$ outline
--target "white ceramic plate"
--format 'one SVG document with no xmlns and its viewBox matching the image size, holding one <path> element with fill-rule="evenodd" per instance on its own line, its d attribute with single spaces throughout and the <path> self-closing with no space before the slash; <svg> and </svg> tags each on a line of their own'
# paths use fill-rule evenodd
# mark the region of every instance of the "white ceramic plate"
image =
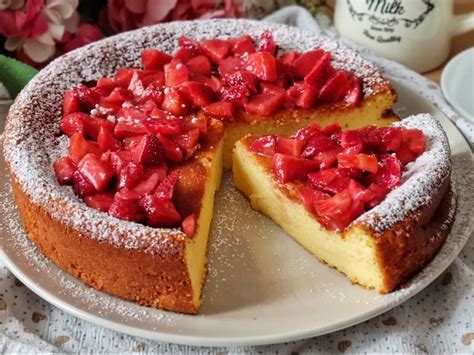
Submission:
<svg viewBox="0 0 474 355">
<path fill-rule="evenodd" d="M 441 87 L 444 95 L 451 105 L 464 117 L 474 122 L 474 47 L 466 50 L 460 53 L 450 60 L 443 71 L 441 79 Z"/>
<path fill-rule="evenodd" d="M 452 231 L 442 249 L 428 266 L 411 280 L 407 288 L 383 296 L 352 284 L 338 272 L 321 264 L 269 220 L 249 207 L 248 203 L 232 186 L 231 178 L 227 176 L 218 195 L 213 227 L 210 239 L 209 272 L 204 290 L 204 298 L 201 314 L 197 316 L 181 315 L 144 307 L 118 299 L 85 286 L 47 260 L 32 244 L 24 233 L 9 197 L 9 191 L 3 159 L 0 166 L 1 200 L 4 211 L 0 216 L 1 256 L 9 269 L 28 287 L 47 301 L 66 311 L 91 322 L 128 334 L 175 343 L 210 346 L 269 344 L 320 335 L 356 324 L 382 313 L 407 300 L 427 286 L 444 271 L 457 256 L 472 232 L 472 219 L 466 201 L 473 200 L 465 195 L 472 192 L 473 176 L 465 173 L 474 171 L 470 150 L 464 138 L 442 113 L 422 97 L 407 88 L 395 83 L 401 100 L 396 109 L 404 116 L 420 112 L 430 112 L 439 119 L 448 135 L 453 153 L 454 175 L 459 196 L 457 216 Z"/>
</svg>

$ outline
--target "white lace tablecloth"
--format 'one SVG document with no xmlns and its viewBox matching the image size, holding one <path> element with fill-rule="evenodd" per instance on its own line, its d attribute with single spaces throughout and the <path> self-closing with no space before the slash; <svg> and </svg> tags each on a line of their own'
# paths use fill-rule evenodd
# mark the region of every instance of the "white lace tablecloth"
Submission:
<svg viewBox="0 0 474 355">
<path fill-rule="evenodd" d="M 37 296 L 20 283 L 0 262 L 0 352 L 5 353 L 71 352 L 76 353 L 165 353 L 230 354 L 249 353 L 253 354 L 270 353 L 296 354 L 301 353 L 402 353 L 431 353 L 435 354 L 454 353 L 474 353 L 474 239 L 471 238 L 455 262 L 429 287 L 405 303 L 382 315 L 358 325 L 330 334 L 310 339 L 268 346 L 229 348 L 212 348 L 183 346 L 158 342 L 125 335 L 92 324 L 65 313 Z M 444 99 L 437 85 L 397 64 L 374 56 L 368 50 L 356 47 L 384 71 L 427 97 L 453 121 L 468 139 L 472 147 L 474 142 L 473 126 L 454 112 Z M 280 11 L 269 17 L 268 20 L 296 25 L 311 31 L 333 33 L 327 18 L 321 15 L 316 21 L 302 8 L 292 7 Z M 0 116 L 1 128 L 9 105 L 6 101 L 0 101 Z"/>
</svg>

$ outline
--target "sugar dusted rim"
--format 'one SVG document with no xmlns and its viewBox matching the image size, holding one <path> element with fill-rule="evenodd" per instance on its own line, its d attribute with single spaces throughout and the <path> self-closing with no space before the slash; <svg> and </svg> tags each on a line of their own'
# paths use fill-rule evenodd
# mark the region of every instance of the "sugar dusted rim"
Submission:
<svg viewBox="0 0 474 355">
<path fill-rule="evenodd" d="M 257 39 L 263 31 L 270 29 L 278 45 L 284 50 L 306 51 L 319 47 L 332 52 L 335 67 L 352 71 L 362 80 L 364 98 L 392 89 L 391 85 L 374 66 L 351 49 L 329 37 L 317 36 L 289 26 L 248 20 L 204 20 L 167 23 L 144 28 L 110 37 L 73 51 L 53 61 L 35 77 L 19 95 L 10 109 L 5 130 L 4 155 L 16 182 L 30 198 L 31 202 L 45 209 L 52 217 L 73 228 L 96 239 L 107 241 L 117 246 L 134 249 L 145 248 L 150 252 L 185 241 L 185 235 L 178 229 L 168 229 L 152 228 L 141 224 L 123 221 L 90 208 L 75 196 L 70 187 L 58 185 L 51 163 L 67 152 L 68 137 L 59 135 L 59 123 L 61 118 L 62 98 L 64 91 L 77 84 L 112 75 L 118 67 L 140 66 L 140 52 L 145 48 L 157 48 L 168 53 L 175 52 L 178 36 L 185 35 L 199 40 L 207 38 L 228 37 L 249 34 Z"/>
</svg>

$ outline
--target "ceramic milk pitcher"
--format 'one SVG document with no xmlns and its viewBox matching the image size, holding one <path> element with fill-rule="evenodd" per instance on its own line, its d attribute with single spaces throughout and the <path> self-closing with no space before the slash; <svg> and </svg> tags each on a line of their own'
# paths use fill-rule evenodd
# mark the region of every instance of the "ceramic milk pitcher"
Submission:
<svg viewBox="0 0 474 355">
<path fill-rule="evenodd" d="M 341 36 L 348 37 L 356 42 L 372 49 L 379 55 L 399 62 L 419 72 L 426 72 L 439 66 L 447 59 L 450 49 L 450 44 L 452 36 L 474 29 L 474 12 L 465 15 L 453 16 L 453 0 L 337 0 L 334 17 L 335 25 Z"/>
</svg>

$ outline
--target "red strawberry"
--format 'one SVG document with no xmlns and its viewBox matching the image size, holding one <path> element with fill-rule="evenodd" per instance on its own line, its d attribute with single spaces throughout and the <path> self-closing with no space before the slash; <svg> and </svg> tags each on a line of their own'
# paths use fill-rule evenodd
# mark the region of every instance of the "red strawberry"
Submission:
<svg viewBox="0 0 474 355">
<path fill-rule="evenodd" d="M 157 135 L 163 145 L 163 146 L 165 150 L 167 159 L 172 161 L 175 162 L 180 162 L 183 158 L 183 154 L 182 152 L 176 144 L 172 140 L 167 138 L 162 134 Z"/>
<path fill-rule="evenodd" d="M 114 79 L 117 85 L 125 88 L 128 87 L 130 80 L 135 72 L 138 70 L 134 68 L 118 68 L 116 72 Z"/>
<path fill-rule="evenodd" d="M 213 118 L 221 119 L 222 120 L 233 121 L 235 109 L 233 104 L 229 102 L 216 102 L 202 107 L 203 112 L 207 115 Z"/>
<path fill-rule="evenodd" d="M 191 73 L 191 78 L 192 80 L 206 85 L 210 87 L 214 92 L 218 92 L 222 85 L 220 79 L 214 76 L 208 77 L 201 74 Z"/>
<path fill-rule="evenodd" d="M 130 100 L 134 97 L 133 96 L 130 91 L 122 87 L 117 87 L 113 89 L 113 90 L 107 97 L 103 98 L 101 104 L 103 104 L 122 105 L 123 102 Z"/>
<path fill-rule="evenodd" d="M 95 189 L 95 190 L 100 191 L 104 190 L 108 185 L 114 175 L 112 168 L 107 164 L 101 161 L 97 155 L 90 153 L 86 154 L 78 164 L 78 170 L 87 180 L 91 182 Z"/>
<path fill-rule="evenodd" d="M 322 134 L 316 134 L 307 140 L 306 146 L 301 154 L 302 157 L 309 158 L 313 157 L 315 154 L 333 149 L 337 146 L 336 145 L 333 140 L 326 136 Z"/>
<path fill-rule="evenodd" d="M 296 83 L 289 88 L 288 87 L 286 101 L 287 99 L 287 105 L 291 107 L 295 105 L 299 107 L 307 109 L 313 107 L 316 101 L 317 97 L 317 91 L 315 87 L 310 86 L 305 83 Z"/>
<path fill-rule="evenodd" d="M 186 48 L 181 47 L 183 48 L 179 48 L 174 55 L 173 59 L 184 63 L 188 61 L 195 56 L 196 53 L 193 50 Z"/>
<path fill-rule="evenodd" d="M 125 121 L 120 121 L 115 125 L 114 130 L 114 136 L 118 138 L 122 138 L 140 135 L 146 134 L 147 133 L 147 129 L 146 128 L 143 124 L 139 123 L 133 123 Z"/>
<path fill-rule="evenodd" d="M 180 170 L 178 169 L 174 169 L 176 170 L 171 171 L 165 178 L 158 186 L 155 191 L 155 195 L 160 198 L 165 199 L 171 200 L 173 198 L 174 188 L 179 179 L 180 174 Z"/>
<path fill-rule="evenodd" d="M 74 193 L 82 197 L 95 193 L 96 191 L 94 187 L 90 181 L 83 176 L 79 170 L 76 170 L 73 175 L 73 189 Z"/>
<path fill-rule="evenodd" d="M 325 52 L 321 49 L 315 50 L 303 53 L 297 58 L 293 61 L 292 69 L 293 73 L 297 78 L 302 79 L 312 70 L 316 62 L 323 56 Z"/>
<path fill-rule="evenodd" d="M 183 120 L 170 116 L 165 112 L 160 110 L 156 110 L 152 112 L 151 116 L 152 118 L 145 121 L 144 123 L 148 131 L 154 134 L 160 133 L 169 136 L 176 135 L 182 133 L 183 129 Z M 159 116 L 163 118 L 155 118 L 158 111 L 161 111 L 165 116 Z"/>
<path fill-rule="evenodd" d="M 164 66 L 165 84 L 170 87 L 179 85 L 189 80 L 189 71 L 187 67 L 180 61 L 172 61 Z"/>
<path fill-rule="evenodd" d="M 206 56 L 202 55 L 198 55 L 198 56 L 192 58 L 186 62 L 186 65 L 191 72 L 196 73 L 202 74 L 208 76 L 211 74 L 211 64 L 209 60 Z"/>
<path fill-rule="evenodd" d="M 144 176 L 144 172 L 142 164 L 137 164 L 133 162 L 129 162 L 120 169 L 117 175 L 118 179 L 117 180 L 117 190 L 125 188 L 132 189 L 142 180 Z"/>
<path fill-rule="evenodd" d="M 177 144 L 180 149 L 185 152 L 192 149 L 193 148 L 198 144 L 200 134 L 200 130 L 197 128 L 195 128 L 183 134 L 172 137 L 173 141 Z"/>
<path fill-rule="evenodd" d="M 113 132 L 113 128 L 109 127 L 105 125 L 101 125 L 97 138 L 97 141 L 99 148 L 102 152 L 109 151 L 115 151 L 121 148 L 121 145 L 119 141 L 114 137 Z"/>
<path fill-rule="evenodd" d="M 328 198 L 331 196 L 318 190 L 316 190 L 306 186 L 300 186 L 297 190 L 299 196 L 305 206 L 307 210 L 314 213 L 314 205 L 315 201 L 323 200 Z"/>
<path fill-rule="evenodd" d="M 108 212 L 110 208 L 114 201 L 114 194 L 109 192 L 110 193 L 96 193 L 92 195 L 84 196 L 84 200 L 86 204 L 90 207 L 98 210 L 104 212 Z"/>
<path fill-rule="evenodd" d="M 139 205 L 144 212 L 146 216 L 147 224 L 153 227 L 175 227 L 180 223 L 182 218 L 178 211 L 175 208 L 172 201 L 168 199 L 164 199 L 159 197 L 155 195 L 146 195 L 138 201 Z"/>
<path fill-rule="evenodd" d="M 178 39 L 178 45 L 182 48 L 184 48 L 190 51 L 195 55 L 199 54 L 201 53 L 201 49 L 199 43 L 198 43 L 192 39 L 186 36 L 180 36 Z"/>
<path fill-rule="evenodd" d="M 272 156 L 276 153 L 277 137 L 273 135 L 266 135 L 258 138 L 253 141 L 250 146 L 249 149 L 254 152 L 267 156 Z"/>
<path fill-rule="evenodd" d="M 80 111 L 89 113 L 95 106 L 99 104 L 100 100 L 100 96 L 95 92 L 83 85 L 76 87 L 74 87 L 71 89 L 73 96 L 78 100 Z"/>
<path fill-rule="evenodd" d="M 160 165 L 161 171 L 152 173 L 149 177 L 141 181 L 138 185 L 134 187 L 132 191 L 134 191 L 137 195 L 141 197 L 145 195 L 146 194 L 151 194 L 162 180 L 165 178 L 166 171 L 166 167 L 164 165 Z"/>
<path fill-rule="evenodd" d="M 141 221 L 144 217 L 143 213 L 141 209 L 137 203 L 132 201 L 126 201 L 116 198 L 110 207 L 108 213 L 112 216 L 116 218 L 128 221 L 137 222 Z"/>
<path fill-rule="evenodd" d="M 158 69 L 162 70 L 164 65 L 169 63 L 172 59 L 171 56 L 158 50 L 154 49 L 146 49 L 142 51 L 141 58 L 142 64 L 145 70 L 152 69 Z"/>
<path fill-rule="evenodd" d="M 74 95 L 72 90 L 69 90 L 65 92 L 63 100 L 63 115 L 66 115 L 79 111 L 79 102 L 77 98 Z"/>
<path fill-rule="evenodd" d="M 374 174 L 369 175 L 368 180 L 371 182 L 390 190 L 397 187 L 401 184 L 401 163 L 395 155 L 384 154 L 380 158 L 379 164 L 378 171 Z"/>
<path fill-rule="evenodd" d="M 314 87 L 317 92 L 323 87 L 325 83 L 328 78 L 328 67 L 330 66 L 330 62 L 332 57 L 330 53 L 324 53 L 321 57 L 315 64 L 311 70 L 304 78 L 305 83 L 310 86 Z"/>
<path fill-rule="evenodd" d="M 258 95 L 252 96 L 249 100 L 245 105 L 245 111 L 252 114 L 256 114 L 262 116 L 270 116 L 279 109 L 282 105 L 285 99 L 285 95 L 282 93 L 273 93 L 267 92 Z"/>
<path fill-rule="evenodd" d="M 208 86 L 198 82 L 188 81 L 183 84 L 180 88 L 179 91 L 184 94 L 188 102 L 189 102 L 194 106 L 198 108 L 209 104 L 215 101 L 216 96 L 213 90 Z"/>
<path fill-rule="evenodd" d="M 200 41 L 200 45 L 205 54 L 206 54 L 213 63 L 218 64 L 220 63 L 220 61 L 227 57 L 230 49 L 230 45 L 227 41 L 218 39 L 212 39 L 208 40 Z"/>
<path fill-rule="evenodd" d="M 78 133 L 74 133 L 70 138 L 69 147 L 69 155 L 74 162 L 78 163 L 86 154 L 91 153 L 98 155 L 100 154 L 99 148 L 95 142 L 89 141 L 84 138 L 82 134 Z"/>
<path fill-rule="evenodd" d="M 154 135 L 149 134 L 142 136 L 140 140 L 130 149 L 131 157 L 132 161 L 138 164 L 148 164 L 157 165 L 161 163 L 165 160 L 165 150 L 160 140 Z"/>
<path fill-rule="evenodd" d="M 53 166 L 58 182 L 63 185 L 71 184 L 73 180 L 73 176 L 77 168 L 76 164 L 74 162 L 70 157 L 66 156 L 61 158 L 60 158 L 54 162 Z"/>
<path fill-rule="evenodd" d="M 301 140 L 283 137 L 278 136 L 277 138 L 276 136 L 276 152 L 288 155 L 295 156 L 300 156 L 300 155 L 302 151 L 305 146 L 305 142 Z"/>
<path fill-rule="evenodd" d="M 151 70 L 146 72 L 141 76 L 141 80 L 142 82 L 144 87 L 146 87 L 151 86 L 155 88 L 159 88 L 165 85 L 165 79 L 164 72 L 160 70 L 155 70 L 151 71 Z"/>
<path fill-rule="evenodd" d="M 312 160 L 276 153 L 272 159 L 272 169 L 274 173 L 277 177 L 280 183 L 285 183 L 297 180 L 304 181 L 309 173 L 318 169 L 319 167 L 319 163 Z"/>
<path fill-rule="evenodd" d="M 373 173 L 377 173 L 378 167 L 378 163 L 377 159 L 375 155 L 359 154 L 349 154 L 341 153 L 337 155 L 338 162 L 340 167 L 349 168 L 355 168 Z"/>
<path fill-rule="evenodd" d="M 341 101 L 347 94 L 350 88 L 349 79 L 348 73 L 343 70 L 338 70 L 335 75 L 331 77 L 321 89 L 319 95 L 319 100 L 323 102 L 333 103 Z"/>
<path fill-rule="evenodd" d="M 260 37 L 259 46 L 259 51 L 262 52 L 268 52 L 273 55 L 275 55 L 277 50 L 277 46 L 274 41 L 271 31 L 267 30 L 262 33 Z"/>
<path fill-rule="evenodd" d="M 184 233 L 189 237 L 193 237 L 195 233 L 197 224 L 196 216 L 193 214 L 191 214 L 184 218 L 182 222 L 181 227 Z"/>
<path fill-rule="evenodd" d="M 300 55 L 300 53 L 295 51 L 288 51 L 290 52 L 286 52 L 278 58 L 281 62 L 291 67 L 295 61 Z"/>
<path fill-rule="evenodd" d="M 362 88 L 360 80 L 356 76 L 351 73 L 350 72 L 349 79 L 349 88 L 348 92 L 345 97 L 344 100 L 348 105 L 350 107 L 354 107 L 359 105 L 362 100 Z"/>
<path fill-rule="evenodd" d="M 417 129 L 402 129 L 402 139 L 403 145 L 408 145 L 408 148 L 414 153 L 418 156 L 420 154 L 424 151 L 425 143 L 424 136 L 422 131 Z"/>
<path fill-rule="evenodd" d="M 239 57 L 227 57 L 227 58 L 220 61 L 218 68 L 219 76 L 224 77 L 230 75 L 231 75 L 236 72 L 241 70 L 243 65 L 243 60 Z"/>
<path fill-rule="evenodd" d="M 240 37 L 228 40 L 231 46 L 231 51 L 233 54 L 240 55 L 246 53 L 254 53 L 255 51 L 255 47 L 252 39 L 249 35 L 245 35 Z"/>
<path fill-rule="evenodd" d="M 84 120 L 89 119 L 89 115 L 81 112 L 75 112 L 64 116 L 61 121 L 60 127 L 62 132 L 69 136 L 75 133 L 84 133 Z"/>
<path fill-rule="evenodd" d="M 393 152 L 398 150 L 399 149 L 402 142 L 402 132 L 400 129 L 391 127 L 384 127 L 378 129 L 380 138 L 387 151 Z"/>
<path fill-rule="evenodd" d="M 248 55 L 247 59 L 244 65 L 244 69 L 255 75 L 258 79 L 266 81 L 274 81 L 277 79 L 276 60 L 274 56 L 267 52 L 259 52 Z"/>
<path fill-rule="evenodd" d="M 312 137 L 319 134 L 321 130 L 321 127 L 315 122 L 314 122 L 309 125 L 299 130 L 289 137 L 301 140 L 302 140 L 306 142 Z"/>
<path fill-rule="evenodd" d="M 327 199 L 316 201 L 314 202 L 315 212 L 319 221 L 328 228 L 332 228 L 338 230 L 342 230 L 348 226 L 354 219 L 364 212 L 363 204 L 359 201 L 353 199 L 349 190 L 345 190 L 338 193 L 332 197 Z"/>
<path fill-rule="evenodd" d="M 161 108 L 175 116 L 181 116 L 185 115 L 189 112 L 190 106 L 189 102 L 183 94 L 179 91 L 173 90 L 169 90 L 165 95 L 162 103 Z"/>
<path fill-rule="evenodd" d="M 308 174 L 308 181 L 310 186 L 315 189 L 328 193 L 334 194 L 342 191 L 348 188 L 351 180 L 347 173 L 341 171 L 342 169 L 331 168 Z"/>
</svg>

